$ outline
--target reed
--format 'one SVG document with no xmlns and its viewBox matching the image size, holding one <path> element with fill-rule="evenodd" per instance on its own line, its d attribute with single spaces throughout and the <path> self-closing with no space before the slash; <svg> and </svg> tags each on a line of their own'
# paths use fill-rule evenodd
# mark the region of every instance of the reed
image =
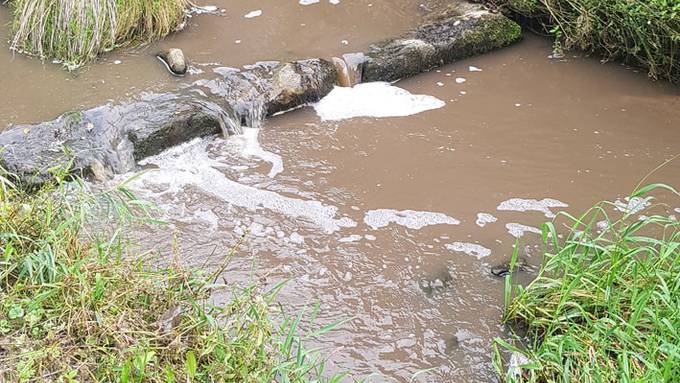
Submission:
<svg viewBox="0 0 680 383">
<path fill-rule="evenodd" d="M 69 69 L 74 69 L 96 58 L 99 54 L 124 45 L 145 43 L 165 36 L 181 27 L 185 19 L 185 11 L 189 4 L 189 0 L 12 0 L 13 13 L 11 49 L 45 59 L 54 59 L 62 63 Z"/>
<path fill-rule="evenodd" d="M 505 321 L 526 328 L 527 334 L 510 341 L 497 339 L 495 343 L 495 366 L 507 382 L 675 382 L 680 380 L 680 262 L 680 223 L 672 217 L 656 214 L 642 221 L 630 213 L 615 221 L 610 217 L 611 205 L 603 202 L 579 217 L 564 215 L 571 223 L 568 237 L 561 241 L 553 224 L 544 225 L 543 238 L 546 248 L 543 265 L 536 279 L 525 288 L 513 285 L 511 275 L 506 281 L 506 304 Z M 658 184 L 643 188 L 633 196 L 643 198 L 649 192 L 662 190 L 678 197 L 679 193 L 670 187 Z M 508 367 L 503 358 L 510 353 L 515 353 L 515 366 Z M 603 225 L 597 222 L 607 222 L 607 229 L 599 230 Z"/>
</svg>

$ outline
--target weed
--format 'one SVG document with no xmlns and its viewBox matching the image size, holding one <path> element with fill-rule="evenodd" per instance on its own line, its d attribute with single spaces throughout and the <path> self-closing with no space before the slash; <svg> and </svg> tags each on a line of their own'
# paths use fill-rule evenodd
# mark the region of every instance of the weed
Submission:
<svg viewBox="0 0 680 383">
<path fill-rule="evenodd" d="M 118 230 L 105 242 L 82 230 L 92 218 L 92 214 L 104 211 L 134 215 L 142 205 L 128 192 L 118 189 L 97 196 L 59 179 L 30 194 L 15 187 L 8 175 L 0 173 L 0 381 L 35 382 L 116 382 L 127 383 L 150 382 L 269 382 L 338 381 L 341 376 L 327 376 L 324 360 L 318 350 L 308 350 L 303 346 L 307 337 L 299 335 L 298 325 L 303 314 L 291 321 L 285 317 L 281 325 L 276 324 L 275 298 L 282 284 L 269 291 L 260 291 L 255 285 L 242 288 L 215 283 L 215 274 L 209 275 L 173 264 L 162 267 L 149 267 L 149 254 L 131 254 Z M 230 292 L 229 304 L 220 306 L 210 304 L 207 299 L 218 290 Z M 118 205 L 123 201 L 137 203 L 125 208 L 102 209 L 101 201 Z M 307 335 L 313 337 L 329 331 L 343 322 L 336 322 Z"/>
<path fill-rule="evenodd" d="M 610 203 L 601 203 L 579 217 L 564 215 L 572 222 L 568 237 L 562 242 L 553 223 L 544 224 L 543 239 L 547 249 L 542 267 L 536 279 L 525 288 L 513 285 L 509 275 L 506 281 L 506 322 L 521 323 L 528 329 L 524 346 L 518 337 L 511 343 L 501 339 L 495 341 L 495 365 L 507 381 L 520 382 L 671 382 L 680 381 L 680 256 L 680 223 L 672 217 L 654 215 L 642 220 L 630 213 L 614 221 L 610 216 Z M 632 196 L 637 202 L 649 192 L 663 190 L 678 196 L 678 192 L 666 185 L 656 184 L 641 189 Z M 514 361 L 508 369 L 504 369 L 503 352 L 512 352 Z"/>
</svg>

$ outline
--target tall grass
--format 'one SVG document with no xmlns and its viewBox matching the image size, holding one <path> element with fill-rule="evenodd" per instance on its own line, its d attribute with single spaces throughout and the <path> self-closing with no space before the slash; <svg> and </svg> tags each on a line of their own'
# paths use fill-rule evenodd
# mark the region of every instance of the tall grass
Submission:
<svg viewBox="0 0 680 383">
<path fill-rule="evenodd" d="M 180 27 L 184 21 L 186 8 L 189 4 L 189 0 L 11 0 L 14 16 L 12 24 L 14 35 L 11 42 L 11 48 L 17 51 L 38 56 L 42 58 L 52 58 L 62 61 L 68 68 L 75 68 L 93 59 L 99 54 L 130 43 L 143 43 L 163 37 Z"/>
<path fill-rule="evenodd" d="M 651 78 L 667 79 L 680 84 L 680 1 L 676 0 L 489 0 L 514 12 L 538 21 L 544 29 L 555 35 L 558 48 L 576 48 L 604 55 L 605 60 L 624 59 L 630 63 L 647 69 Z"/>
<path fill-rule="evenodd" d="M 277 325 L 275 297 L 282 284 L 269 291 L 261 291 L 253 286 L 240 288 L 218 284 L 216 276 L 172 264 L 159 268 L 150 266 L 150 254 L 131 254 L 120 234 L 115 234 L 106 241 L 83 231 L 92 213 L 102 210 L 96 201 L 120 201 L 132 196 L 117 197 L 119 190 L 96 196 L 65 183 L 58 176 L 56 182 L 29 194 L 17 188 L 6 174 L 0 173 L 0 382 L 117 382 L 126 383 L 149 382 L 269 382 L 338 381 L 342 376 L 328 376 L 321 353 L 304 348 L 305 339 L 323 334 L 342 322 L 333 323 L 302 336 L 298 327 L 303 315 L 292 318 L 285 316 Z M 207 299 L 218 290 L 224 290 L 232 297 L 226 306 L 211 305 Z M 136 210 L 134 204 L 129 208 L 116 208 L 111 211 L 130 213 Z"/>
<path fill-rule="evenodd" d="M 506 281 L 506 306 L 505 322 L 520 323 L 527 329 L 526 337 L 510 343 L 498 338 L 495 345 L 495 364 L 507 382 L 680 382 L 680 224 L 672 217 L 654 215 L 642 220 L 630 213 L 617 220 L 610 219 L 611 205 L 603 202 L 579 217 L 565 215 L 572 223 L 568 237 L 560 241 L 554 224 L 544 224 L 543 239 L 547 249 L 543 265 L 536 279 L 525 288 L 512 285 L 511 276 Z M 634 197 L 644 197 L 647 192 L 663 190 L 679 195 L 677 191 L 665 185 L 651 185 L 635 193 Z M 504 368 L 503 355 L 507 352 L 515 353 L 515 366 Z M 605 230 L 598 230 L 597 222 L 607 222 Z"/>
</svg>

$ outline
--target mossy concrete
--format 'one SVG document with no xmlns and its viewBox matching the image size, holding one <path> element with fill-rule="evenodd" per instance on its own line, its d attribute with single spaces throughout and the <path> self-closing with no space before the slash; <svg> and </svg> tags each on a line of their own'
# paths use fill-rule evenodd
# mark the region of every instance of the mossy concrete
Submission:
<svg viewBox="0 0 680 383">
<path fill-rule="evenodd" d="M 368 53 L 362 69 L 362 81 L 393 81 L 420 73 L 435 67 L 450 63 L 460 59 L 485 53 L 495 49 L 507 46 L 521 38 L 521 30 L 520 26 L 500 13 L 493 13 L 482 5 L 463 2 L 454 2 L 444 9 L 431 15 L 424 24 L 395 39 L 388 40 L 373 46 Z"/>
</svg>

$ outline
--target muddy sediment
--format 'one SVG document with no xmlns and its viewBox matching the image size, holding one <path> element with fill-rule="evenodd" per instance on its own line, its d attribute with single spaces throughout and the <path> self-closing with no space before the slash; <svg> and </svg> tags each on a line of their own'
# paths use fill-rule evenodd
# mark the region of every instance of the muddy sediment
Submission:
<svg viewBox="0 0 680 383">
<path fill-rule="evenodd" d="M 30 125 L 17 125 L 0 134 L 0 143 L 5 149 L 0 155 L 0 165 L 30 183 L 41 183 L 50 178 L 50 169 L 69 166 L 72 173 L 101 179 L 132 170 L 139 160 L 194 138 L 219 133 L 227 135 L 239 132 L 241 125 L 256 126 L 265 117 L 318 100 L 331 91 L 338 82 L 336 66 L 325 59 L 307 59 L 288 63 L 264 62 L 237 69 L 223 68 L 215 78 L 200 80 L 176 92 L 143 95 L 132 101 L 105 105 L 82 111 L 67 113 L 52 121 Z M 490 12 L 482 6 L 463 2 L 432 14 L 425 23 L 402 36 L 373 46 L 358 64 L 361 81 L 395 81 L 459 59 L 505 46 L 520 38 L 519 26 L 500 14 Z"/>
</svg>

